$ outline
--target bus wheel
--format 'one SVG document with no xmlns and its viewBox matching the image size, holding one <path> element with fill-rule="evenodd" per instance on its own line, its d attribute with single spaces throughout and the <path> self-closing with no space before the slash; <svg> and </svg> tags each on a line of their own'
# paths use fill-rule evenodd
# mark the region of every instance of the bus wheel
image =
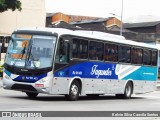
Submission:
<svg viewBox="0 0 160 120">
<path fill-rule="evenodd" d="M 78 99 L 79 97 L 80 89 L 80 85 L 78 81 L 73 81 L 70 87 L 69 94 L 70 95 L 66 95 L 66 98 L 69 100 L 74 101 Z"/>
<path fill-rule="evenodd" d="M 116 94 L 116 97 L 119 98 L 130 99 L 132 94 L 133 88 L 133 86 L 131 82 L 128 82 L 126 85 L 124 92 L 124 94 Z"/>
<path fill-rule="evenodd" d="M 126 99 L 130 99 L 132 94 L 133 88 L 131 81 L 130 83 L 129 81 L 126 85 L 124 93 L 124 98 Z"/>
<path fill-rule="evenodd" d="M 27 92 L 26 91 L 27 96 L 31 98 L 35 98 L 38 94 L 39 93 Z"/>
</svg>

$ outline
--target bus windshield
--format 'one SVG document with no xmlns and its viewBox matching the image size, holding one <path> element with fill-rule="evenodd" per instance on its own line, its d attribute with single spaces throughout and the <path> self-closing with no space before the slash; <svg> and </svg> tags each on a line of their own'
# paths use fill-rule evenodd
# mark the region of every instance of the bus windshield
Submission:
<svg viewBox="0 0 160 120">
<path fill-rule="evenodd" d="M 8 51 L 7 51 L 5 63 L 12 66 L 21 68 L 32 69 L 38 69 L 50 67 L 52 66 L 53 56 L 54 49 L 55 47 L 56 37 L 52 36 L 35 35 L 17 34 L 13 34 L 10 42 L 8 47 Z"/>
</svg>

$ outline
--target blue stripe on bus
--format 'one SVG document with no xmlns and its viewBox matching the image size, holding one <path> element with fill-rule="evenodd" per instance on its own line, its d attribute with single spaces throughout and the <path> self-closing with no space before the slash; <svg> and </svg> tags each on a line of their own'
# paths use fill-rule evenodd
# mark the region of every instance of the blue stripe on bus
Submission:
<svg viewBox="0 0 160 120">
<path fill-rule="evenodd" d="M 120 70 L 119 69 L 120 73 L 116 73 L 116 68 L 119 64 L 106 63 L 100 62 L 83 62 L 72 66 L 70 66 L 54 73 L 54 77 L 73 77 L 77 76 L 83 78 L 97 79 L 110 80 L 119 80 L 117 79 L 126 80 L 130 79 L 135 80 L 141 80 L 152 81 L 156 81 L 157 79 L 157 67 L 142 66 L 138 68 L 131 72 L 130 72 L 123 70 L 126 72 L 121 72 L 124 67 L 130 67 L 130 66 L 134 68 L 134 66 L 128 65 L 122 65 L 121 69 Z M 36 76 L 26 76 L 20 75 L 14 79 L 13 79 L 14 81 L 23 82 L 27 82 L 32 83 L 36 82 L 44 77 L 48 76 L 47 75 L 47 73 Z M 11 77 L 11 73 L 9 71 L 5 70 L 5 73 L 10 77 Z M 136 65 L 135 68 L 137 67 Z M 131 68 L 130 69 L 131 71 Z"/>
<path fill-rule="evenodd" d="M 98 62 L 85 62 L 81 63 L 71 66 L 68 67 L 59 71 L 55 72 L 54 76 L 57 77 L 73 77 L 77 76 L 83 78 L 93 78 L 111 80 L 118 80 L 119 77 L 121 80 L 126 80 L 130 79 L 135 80 L 142 80 L 153 81 L 157 80 L 157 67 L 152 67 L 142 66 L 137 69 L 134 71 L 130 73 L 131 72 L 125 71 L 128 72 L 127 74 L 125 73 L 124 77 L 120 77 L 120 76 L 124 76 L 122 74 L 118 74 L 118 75 L 115 73 L 117 64 L 108 63 Z M 134 66 L 130 65 L 123 65 L 127 67 L 133 67 L 134 69 Z M 136 65 L 135 67 L 137 67 Z"/>
<path fill-rule="evenodd" d="M 146 67 L 144 66 L 135 71 L 123 78 L 123 80 L 133 79 L 134 80 L 141 80 L 152 81 L 156 81 L 157 79 L 157 68 L 155 67 Z"/>
<path fill-rule="evenodd" d="M 59 71 L 54 74 L 55 77 L 71 77 L 78 76 L 82 78 L 95 78 L 112 79 L 118 79 L 118 77 L 115 73 L 116 64 L 109 64 L 105 65 L 104 63 L 98 62 L 82 62 L 84 63 L 80 63 L 69 67 Z"/>
<path fill-rule="evenodd" d="M 35 76 L 30 76 L 20 75 L 14 79 L 13 80 L 13 81 L 22 82 L 34 83 L 47 76 L 47 73 L 43 74 Z"/>
<path fill-rule="evenodd" d="M 39 75 L 35 76 L 32 76 L 20 75 L 17 77 L 13 79 L 13 81 L 22 82 L 34 83 L 43 78 L 47 76 L 47 73 Z M 4 72 L 10 77 L 11 77 L 11 74 L 9 71 L 5 70 Z M 11 78 L 11 79 L 12 79 L 13 78 Z"/>
</svg>

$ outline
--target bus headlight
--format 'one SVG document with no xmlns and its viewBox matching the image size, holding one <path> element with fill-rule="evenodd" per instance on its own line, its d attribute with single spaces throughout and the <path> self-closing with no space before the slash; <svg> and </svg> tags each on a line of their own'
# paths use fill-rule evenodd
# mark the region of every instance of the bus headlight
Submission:
<svg viewBox="0 0 160 120">
<path fill-rule="evenodd" d="M 8 75 L 4 74 L 4 78 L 7 80 L 10 80 L 10 77 Z"/>
<path fill-rule="evenodd" d="M 48 79 L 49 78 L 45 77 L 43 78 L 38 82 L 42 83 L 46 82 Z"/>
</svg>

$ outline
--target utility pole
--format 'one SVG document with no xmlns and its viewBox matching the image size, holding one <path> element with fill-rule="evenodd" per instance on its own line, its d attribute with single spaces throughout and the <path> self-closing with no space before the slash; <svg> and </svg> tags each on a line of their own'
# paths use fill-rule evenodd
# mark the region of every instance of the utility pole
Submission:
<svg viewBox="0 0 160 120">
<path fill-rule="evenodd" d="M 121 19 L 120 32 L 121 37 L 123 34 L 123 0 L 122 0 L 121 5 L 121 16 L 117 15 L 113 13 L 108 13 L 110 14 L 114 16 L 114 17 L 117 16 Z M 115 17 L 114 19 L 114 25 L 115 23 Z"/>
<path fill-rule="evenodd" d="M 122 0 L 121 13 L 121 23 L 120 32 L 121 37 L 123 33 L 123 0 Z"/>
</svg>

